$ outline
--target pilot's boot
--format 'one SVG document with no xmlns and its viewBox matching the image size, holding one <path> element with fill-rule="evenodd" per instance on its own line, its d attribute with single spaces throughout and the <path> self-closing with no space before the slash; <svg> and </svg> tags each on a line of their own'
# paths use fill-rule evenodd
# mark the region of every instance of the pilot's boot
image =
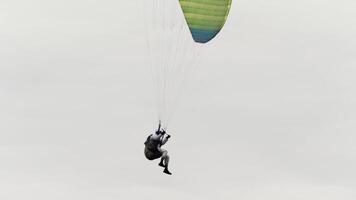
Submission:
<svg viewBox="0 0 356 200">
<path fill-rule="evenodd" d="M 171 171 L 170 173 L 169 171 L 167 167 L 166 167 L 163 172 L 169 175 L 172 175 Z"/>
<path fill-rule="evenodd" d="M 162 167 L 166 167 L 165 166 L 162 158 L 160 162 L 158 165 Z"/>
</svg>

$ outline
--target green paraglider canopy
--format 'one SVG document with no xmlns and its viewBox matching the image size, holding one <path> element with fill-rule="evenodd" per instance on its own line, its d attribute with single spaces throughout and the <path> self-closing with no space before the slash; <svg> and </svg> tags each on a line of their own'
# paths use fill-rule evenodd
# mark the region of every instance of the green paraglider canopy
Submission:
<svg viewBox="0 0 356 200">
<path fill-rule="evenodd" d="M 211 40 L 217 35 L 224 25 L 226 21 L 231 5 L 231 0 L 179 0 L 180 4 L 182 8 L 184 15 L 190 30 L 194 40 L 200 43 L 205 43 Z"/>
</svg>

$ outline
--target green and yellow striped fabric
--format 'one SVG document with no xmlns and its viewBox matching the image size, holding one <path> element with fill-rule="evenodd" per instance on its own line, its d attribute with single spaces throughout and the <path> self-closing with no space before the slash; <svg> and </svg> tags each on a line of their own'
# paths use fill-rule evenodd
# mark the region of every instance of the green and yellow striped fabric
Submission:
<svg viewBox="0 0 356 200">
<path fill-rule="evenodd" d="M 194 40 L 199 43 L 205 43 L 211 40 L 217 35 L 224 25 L 227 19 L 228 14 L 231 6 L 231 0 L 179 0 L 186 20 Z"/>
</svg>

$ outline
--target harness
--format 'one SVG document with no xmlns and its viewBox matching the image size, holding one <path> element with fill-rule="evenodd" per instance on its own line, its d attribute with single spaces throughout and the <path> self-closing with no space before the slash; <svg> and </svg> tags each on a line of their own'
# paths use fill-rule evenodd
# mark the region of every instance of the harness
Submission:
<svg viewBox="0 0 356 200">
<path fill-rule="evenodd" d="M 153 135 L 149 135 L 151 136 L 148 136 L 144 144 L 145 144 L 146 148 L 149 150 L 155 152 L 153 151 L 158 151 L 157 147 L 161 145 L 161 143 L 162 145 L 161 140 L 152 140 L 151 137 Z"/>
</svg>

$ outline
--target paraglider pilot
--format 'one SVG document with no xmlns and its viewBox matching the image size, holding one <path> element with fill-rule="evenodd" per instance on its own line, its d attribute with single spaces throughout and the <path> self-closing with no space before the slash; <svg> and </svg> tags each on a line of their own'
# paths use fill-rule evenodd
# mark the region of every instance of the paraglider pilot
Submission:
<svg viewBox="0 0 356 200">
<path fill-rule="evenodd" d="M 147 139 L 145 143 L 145 148 L 144 152 L 147 159 L 150 160 L 154 160 L 160 158 L 161 158 L 159 165 L 159 166 L 164 167 L 164 173 L 171 175 L 171 173 L 168 169 L 169 160 L 168 151 L 161 148 L 168 140 L 170 137 L 170 135 L 166 134 L 165 130 L 161 129 L 161 121 L 159 124 L 158 130 L 154 133 L 156 134 L 151 134 Z"/>
</svg>

